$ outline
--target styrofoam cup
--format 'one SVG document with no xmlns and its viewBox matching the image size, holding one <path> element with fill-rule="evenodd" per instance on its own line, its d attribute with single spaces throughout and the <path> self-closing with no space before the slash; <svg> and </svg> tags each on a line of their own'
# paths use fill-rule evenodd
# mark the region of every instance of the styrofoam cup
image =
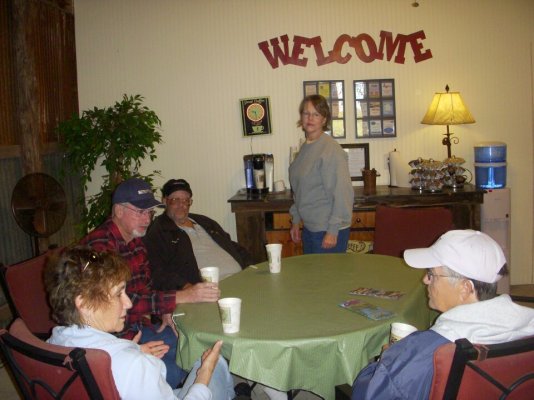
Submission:
<svg viewBox="0 0 534 400">
<path fill-rule="evenodd" d="M 210 267 L 205 267 L 200 269 L 200 273 L 203 280 L 203 281 L 207 282 L 218 283 L 219 281 L 219 268 L 215 266 L 208 266 Z"/>
<path fill-rule="evenodd" d="M 283 180 L 279 180 L 275 182 L 274 183 L 274 191 L 276 192 L 280 192 L 285 191 L 285 184 Z"/>
<path fill-rule="evenodd" d="M 223 330 L 224 333 L 235 333 L 239 332 L 240 328 L 240 324 L 241 306 L 242 300 L 238 298 L 223 298 L 218 300 L 218 302 L 221 318 Z"/>
<path fill-rule="evenodd" d="M 411 325 L 405 323 L 395 322 L 391 324 L 390 343 L 393 343 L 398 341 L 412 333 L 418 330 L 417 329 L 417 328 Z"/>
<path fill-rule="evenodd" d="M 266 247 L 269 263 L 269 269 L 271 273 L 281 273 L 281 258 L 282 244 L 267 244 Z"/>
</svg>

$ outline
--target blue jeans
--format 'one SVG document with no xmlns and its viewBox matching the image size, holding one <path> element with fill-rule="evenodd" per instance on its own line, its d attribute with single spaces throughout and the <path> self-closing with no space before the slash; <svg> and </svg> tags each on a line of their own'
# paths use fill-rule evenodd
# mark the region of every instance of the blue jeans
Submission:
<svg viewBox="0 0 534 400">
<path fill-rule="evenodd" d="M 229 371 L 228 365 L 225 359 L 220 356 L 218 362 L 214 370 L 208 387 L 212 394 L 212 400 L 230 400 L 234 398 L 235 394 L 233 384 L 233 379 Z M 197 371 L 201 364 L 200 358 L 195 363 L 182 388 L 174 390 L 174 394 L 180 399 L 184 398 L 197 377 Z"/>
<path fill-rule="evenodd" d="M 326 233 L 325 231 L 315 232 L 310 231 L 304 227 L 302 232 L 302 236 L 303 250 L 304 254 L 323 253 L 346 253 L 347 247 L 350 231 L 350 227 L 338 231 L 337 242 L 336 246 L 330 249 L 326 249 L 322 248 L 322 243 L 324 236 Z"/>
<path fill-rule="evenodd" d="M 176 364 L 177 346 L 177 338 L 172 329 L 168 325 L 161 333 L 155 333 L 159 326 L 155 325 L 151 327 L 144 326 L 140 329 L 142 333 L 141 339 L 139 345 L 151 341 L 156 341 L 161 340 L 169 346 L 169 351 L 163 356 L 162 361 L 165 363 L 167 371 L 166 380 L 169 385 L 174 389 L 184 380 L 188 373 L 182 369 Z"/>
</svg>

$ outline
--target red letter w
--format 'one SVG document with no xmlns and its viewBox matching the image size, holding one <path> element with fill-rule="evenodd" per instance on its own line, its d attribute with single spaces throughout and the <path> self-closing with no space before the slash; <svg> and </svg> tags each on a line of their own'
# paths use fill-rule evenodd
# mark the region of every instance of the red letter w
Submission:
<svg viewBox="0 0 534 400">
<path fill-rule="evenodd" d="M 284 49 L 282 50 L 279 45 L 279 41 L 277 37 L 269 40 L 270 43 L 273 48 L 273 54 L 269 50 L 269 46 L 268 41 L 265 41 L 258 43 L 258 46 L 263 53 L 267 60 L 270 64 L 273 69 L 278 68 L 278 58 L 282 63 L 283 65 L 287 65 L 290 61 L 290 54 L 288 45 L 289 39 L 287 34 L 280 37 L 283 44 Z"/>
</svg>

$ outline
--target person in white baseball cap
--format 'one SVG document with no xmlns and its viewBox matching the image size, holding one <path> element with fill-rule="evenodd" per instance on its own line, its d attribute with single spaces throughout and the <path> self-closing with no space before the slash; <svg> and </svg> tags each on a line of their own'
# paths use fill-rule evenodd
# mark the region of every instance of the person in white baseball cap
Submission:
<svg viewBox="0 0 534 400">
<path fill-rule="evenodd" d="M 506 272 L 506 259 L 499 245 L 489 235 L 473 230 L 455 230 L 444 233 L 431 247 L 406 250 L 403 258 L 410 267 L 427 270 L 422 282 L 428 287 L 429 307 L 442 313 L 428 330 L 415 332 L 395 343 L 382 353 L 380 361 L 371 364 L 361 371 L 353 385 L 352 400 L 369 399 L 401 399 L 428 398 L 433 375 L 433 354 L 438 347 L 461 338 L 466 338 L 473 343 L 484 344 L 501 343 L 534 335 L 534 309 L 515 304 L 507 294 L 496 296 L 497 282 Z"/>
</svg>

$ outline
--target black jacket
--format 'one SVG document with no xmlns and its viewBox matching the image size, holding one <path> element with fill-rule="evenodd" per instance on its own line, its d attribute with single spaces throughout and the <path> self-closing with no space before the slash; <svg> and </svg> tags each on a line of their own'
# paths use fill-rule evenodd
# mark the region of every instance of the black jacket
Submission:
<svg viewBox="0 0 534 400">
<path fill-rule="evenodd" d="M 181 229 L 164 213 L 156 218 L 149 227 L 143 241 L 147 248 L 154 290 L 178 290 L 188 283 L 194 284 L 202 281 L 190 239 L 185 231 Z M 232 241 L 229 234 L 225 232 L 217 222 L 205 216 L 197 214 L 189 214 L 190 218 L 203 227 L 217 244 L 234 258 L 243 269 L 251 264 L 251 258 L 247 251 L 237 243 Z"/>
</svg>

